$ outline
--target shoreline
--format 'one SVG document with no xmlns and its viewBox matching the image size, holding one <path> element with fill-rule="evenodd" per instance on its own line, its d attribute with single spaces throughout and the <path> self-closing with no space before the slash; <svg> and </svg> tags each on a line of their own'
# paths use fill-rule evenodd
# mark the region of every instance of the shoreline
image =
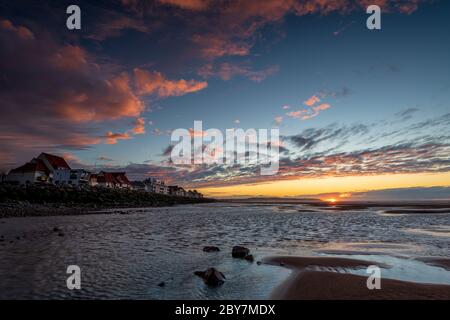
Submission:
<svg viewBox="0 0 450 320">
<path fill-rule="evenodd" d="M 381 290 L 369 290 L 366 285 L 367 277 L 348 273 L 329 271 L 329 269 L 356 269 L 374 264 L 368 261 L 344 258 L 326 257 L 297 257 L 293 256 L 287 257 L 280 256 L 267 258 L 265 263 L 289 268 L 292 272 L 288 278 L 271 292 L 269 299 L 280 300 L 446 300 L 450 299 L 450 285 L 429 284 L 404 281 L 392 279 L 381 279 Z"/>
<path fill-rule="evenodd" d="M 177 198 L 169 203 L 149 203 L 139 204 L 119 205 L 109 206 L 105 205 L 83 206 L 76 205 L 70 206 L 66 204 L 54 203 L 43 204 L 26 202 L 4 203 L 0 203 L 0 220 L 3 219 L 25 217 L 38 217 L 61 216 L 76 216 L 98 214 L 126 214 L 131 213 L 124 210 L 135 209 L 141 212 L 145 209 L 150 208 L 158 208 L 171 207 L 177 205 L 183 205 L 196 204 L 211 203 L 216 201 L 209 199 L 205 199 L 202 201 L 192 201 L 192 199 Z"/>
<path fill-rule="evenodd" d="M 77 188 L 73 187 L 39 186 L 26 186 L 0 185 L 0 218 L 35 216 L 78 215 L 83 215 L 90 214 L 94 211 L 97 213 L 102 210 L 114 209 L 135 208 L 166 207 L 181 204 L 191 204 L 215 202 L 215 199 L 199 197 L 185 197 L 147 192 L 142 190 L 138 190 L 114 188 L 84 187 Z M 107 214 L 110 212 L 99 212 Z"/>
</svg>

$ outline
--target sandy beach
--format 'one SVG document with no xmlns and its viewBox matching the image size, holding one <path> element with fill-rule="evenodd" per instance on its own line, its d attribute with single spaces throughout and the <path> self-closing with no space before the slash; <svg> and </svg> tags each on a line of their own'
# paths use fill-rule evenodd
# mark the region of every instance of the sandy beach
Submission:
<svg viewBox="0 0 450 320">
<path fill-rule="evenodd" d="M 377 290 L 369 290 L 366 285 L 367 277 L 346 273 L 310 270 L 314 267 L 325 268 L 345 268 L 345 269 L 365 267 L 373 263 L 365 261 L 341 258 L 315 257 L 273 257 L 266 260 L 265 263 L 283 266 L 292 270 L 292 273 L 287 280 L 275 289 L 271 295 L 271 299 L 282 300 L 351 300 L 355 299 L 360 300 L 446 300 L 450 299 L 450 285 L 441 285 L 416 283 L 389 279 L 381 279 L 381 289 Z M 443 260 L 448 262 L 447 258 Z"/>
</svg>

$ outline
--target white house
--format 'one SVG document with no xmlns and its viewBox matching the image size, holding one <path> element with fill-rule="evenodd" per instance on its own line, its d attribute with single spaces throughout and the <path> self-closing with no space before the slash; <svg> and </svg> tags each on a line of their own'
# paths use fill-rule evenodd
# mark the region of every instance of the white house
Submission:
<svg viewBox="0 0 450 320">
<path fill-rule="evenodd" d="M 131 188 L 131 183 L 128 179 L 125 172 L 105 172 L 103 171 L 97 174 L 91 174 L 89 178 L 89 185 L 94 186 L 110 188 Z"/>
<path fill-rule="evenodd" d="M 72 185 L 77 186 L 82 185 L 86 185 L 89 183 L 89 179 L 90 173 L 83 169 L 73 169 L 69 170 L 65 169 L 58 169 L 53 172 L 53 183 L 57 185 Z"/>
<path fill-rule="evenodd" d="M 82 169 L 74 170 L 68 165 L 64 158 L 46 153 L 41 153 L 40 155 L 24 165 L 10 171 L 6 177 L 6 181 L 22 184 L 30 184 L 40 182 L 44 182 L 59 185 L 78 185 L 88 183 L 89 179 L 89 172 Z"/>
<path fill-rule="evenodd" d="M 42 160 L 37 158 L 35 158 L 27 163 L 21 166 L 10 171 L 6 177 L 6 181 L 9 182 L 20 184 L 20 185 L 31 184 L 39 182 L 45 182 L 49 179 L 50 171 Z"/>
</svg>

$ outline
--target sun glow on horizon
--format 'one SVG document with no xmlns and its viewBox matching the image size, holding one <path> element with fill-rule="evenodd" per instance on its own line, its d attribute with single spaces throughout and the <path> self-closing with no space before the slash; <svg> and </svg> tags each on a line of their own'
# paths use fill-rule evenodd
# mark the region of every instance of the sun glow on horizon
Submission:
<svg viewBox="0 0 450 320">
<path fill-rule="evenodd" d="M 427 173 L 405 174 L 374 175 L 370 176 L 353 176 L 301 179 L 266 182 L 256 184 L 248 184 L 217 187 L 199 188 L 199 191 L 210 197 L 256 196 L 281 197 L 292 197 L 321 195 L 328 194 L 327 199 L 335 199 L 352 198 L 352 193 L 386 189 L 422 187 L 449 186 L 450 176 L 450 172 L 443 173 Z"/>
</svg>

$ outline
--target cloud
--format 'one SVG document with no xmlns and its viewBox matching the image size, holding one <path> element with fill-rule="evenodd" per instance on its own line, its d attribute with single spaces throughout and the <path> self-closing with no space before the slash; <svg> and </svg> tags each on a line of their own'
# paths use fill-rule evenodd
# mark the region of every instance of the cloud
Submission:
<svg viewBox="0 0 450 320">
<path fill-rule="evenodd" d="M 98 161 L 107 162 L 111 162 L 114 161 L 113 159 L 106 156 L 100 156 L 95 159 Z"/>
<path fill-rule="evenodd" d="M 108 132 L 107 132 L 105 136 L 107 145 L 108 144 L 117 144 L 118 140 L 127 140 L 131 139 L 131 138 L 130 134 L 126 132 L 124 133 L 114 133 L 110 131 Z"/>
<path fill-rule="evenodd" d="M 303 130 L 301 133 L 282 138 L 284 140 L 293 143 L 296 150 L 303 153 L 309 151 L 317 150 L 322 145 L 326 145 L 327 151 L 331 151 L 348 142 L 351 140 L 355 143 L 358 138 L 366 136 L 370 131 L 370 126 L 365 124 L 341 125 L 334 124 L 321 128 L 311 128 Z"/>
<path fill-rule="evenodd" d="M 416 108 L 409 108 L 404 110 L 403 110 L 395 114 L 396 117 L 400 118 L 401 121 L 405 121 L 411 119 L 416 112 L 420 110 Z"/>
<path fill-rule="evenodd" d="M 296 119 L 307 120 L 313 118 L 319 115 L 321 111 L 328 110 L 331 106 L 327 103 L 317 104 L 322 101 L 321 100 L 317 95 L 313 95 L 305 101 L 304 102 L 304 106 L 305 104 L 306 108 L 302 108 L 296 111 L 292 111 L 285 114 L 289 117 L 291 117 Z M 291 107 L 286 108 L 286 106 L 282 108 L 284 109 L 288 109 Z"/>
<path fill-rule="evenodd" d="M 208 64 L 201 68 L 198 72 L 198 74 L 205 78 L 208 78 L 212 76 L 217 76 L 226 81 L 230 80 L 236 76 L 241 76 L 247 78 L 252 81 L 257 82 L 261 82 L 270 76 L 278 72 L 279 71 L 279 67 L 275 65 L 261 70 L 252 70 L 250 66 L 243 64 L 221 63 L 218 68 L 214 68 L 213 64 Z"/>
<path fill-rule="evenodd" d="M 134 72 L 137 90 L 140 95 L 155 95 L 161 98 L 172 96 L 178 96 L 199 91 L 205 89 L 207 86 L 207 82 L 192 80 L 168 80 L 159 72 L 151 72 L 137 68 L 135 68 Z"/>
<path fill-rule="evenodd" d="M 145 126 L 141 119 L 146 107 L 143 101 L 143 95 L 153 95 L 158 99 L 170 96 L 178 96 L 204 89 L 207 85 L 206 81 L 184 80 L 168 80 L 160 72 L 151 72 L 137 68 L 130 74 L 118 66 L 99 58 L 78 45 L 61 43 L 52 35 L 37 28 L 33 31 L 27 27 L 15 24 L 9 20 L 0 20 L 0 68 L 2 72 L 0 79 L 0 99 L 2 103 L 2 117 L 0 117 L 0 140 L 3 149 L 2 164 L 9 166 L 15 162 L 22 162 L 35 153 L 44 150 L 58 152 L 62 149 L 84 149 L 99 143 L 115 143 L 121 139 L 130 138 L 132 134 L 144 134 Z M 98 133 L 109 129 L 104 127 L 112 121 L 125 118 L 137 118 L 134 129 L 122 134 L 113 133 L 108 137 Z"/>
<path fill-rule="evenodd" d="M 283 121 L 283 117 L 281 116 L 276 116 L 274 119 L 275 124 L 279 126 L 282 122 Z"/>
<path fill-rule="evenodd" d="M 15 33 L 17 37 L 23 40 L 34 40 L 34 35 L 31 31 L 31 30 L 23 26 L 16 26 L 9 20 L 4 19 L 6 20 L 0 20 L 0 29 Z"/>
<path fill-rule="evenodd" d="M 200 53 L 202 57 L 210 60 L 221 57 L 226 56 L 247 56 L 250 52 L 251 47 L 252 45 L 242 40 L 236 40 L 230 39 L 228 35 L 224 34 L 216 34 L 213 33 L 209 34 L 196 34 L 192 36 L 192 41 L 199 49 Z"/>
<path fill-rule="evenodd" d="M 404 188 L 397 188 L 389 189 L 377 190 L 362 192 L 356 192 L 351 194 L 351 200 L 377 201 L 378 200 L 404 201 L 409 200 L 450 200 L 450 187 L 446 186 L 441 187 L 426 187 Z"/>
<path fill-rule="evenodd" d="M 315 104 L 321 101 L 320 100 L 317 96 L 316 96 L 314 95 L 305 101 L 304 102 L 305 105 L 309 107 L 311 107 Z"/>
<path fill-rule="evenodd" d="M 136 119 L 134 128 L 132 130 L 133 133 L 137 135 L 141 134 L 145 134 L 145 119 L 141 117 Z"/>
<path fill-rule="evenodd" d="M 210 2 L 209 0 L 158 0 L 160 3 L 175 6 L 183 9 L 198 10 L 205 10 L 208 6 Z"/>
<path fill-rule="evenodd" d="M 95 24 L 94 31 L 86 37 L 90 39 L 98 41 L 103 41 L 107 39 L 121 36 L 124 30 L 134 30 L 139 32 L 146 33 L 150 32 L 151 28 L 148 24 L 141 19 L 134 18 L 125 16 L 114 12 L 108 12 L 100 16 L 100 20 Z"/>
</svg>

